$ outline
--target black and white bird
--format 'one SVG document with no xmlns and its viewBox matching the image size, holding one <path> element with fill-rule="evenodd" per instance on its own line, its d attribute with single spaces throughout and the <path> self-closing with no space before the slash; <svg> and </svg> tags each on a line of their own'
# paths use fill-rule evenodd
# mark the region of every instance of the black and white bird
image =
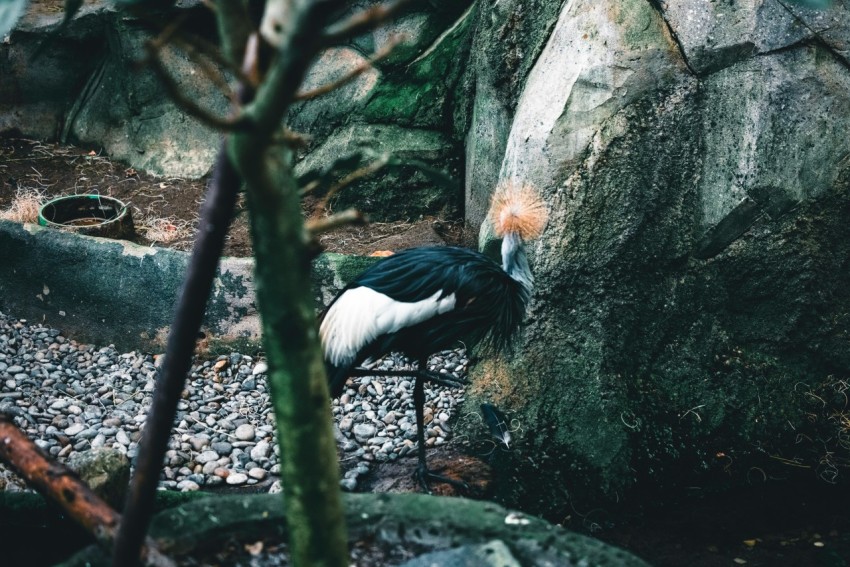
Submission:
<svg viewBox="0 0 850 567">
<path fill-rule="evenodd" d="M 419 461 L 415 476 L 426 492 L 432 480 L 460 484 L 426 469 L 423 415 L 425 381 L 458 388 L 460 381 L 427 370 L 427 359 L 434 353 L 464 344 L 468 347 L 478 345 L 497 350 L 507 347 L 516 335 L 532 291 L 533 280 L 523 242 L 539 236 L 547 220 L 546 208 L 531 187 L 504 184 L 494 192 L 489 213 L 496 234 L 502 238 L 502 266 L 477 251 L 451 246 L 412 248 L 387 257 L 370 267 L 338 294 L 320 318 L 320 334 L 332 397 L 343 393 L 347 379 L 352 376 L 410 376 L 415 378 L 413 398 L 416 412 Z M 418 370 L 396 371 L 366 370 L 357 366 L 392 352 L 399 352 L 418 362 Z"/>
</svg>

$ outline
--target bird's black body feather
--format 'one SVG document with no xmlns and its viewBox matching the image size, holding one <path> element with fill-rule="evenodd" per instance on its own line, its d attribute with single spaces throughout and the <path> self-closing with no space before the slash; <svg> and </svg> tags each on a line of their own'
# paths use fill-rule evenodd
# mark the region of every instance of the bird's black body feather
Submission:
<svg viewBox="0 0 850 567">
<path fill-rule="evenodd" d="M 454 347 L 461 342 L 469 347 L 480 345 L 488 348 L 501 349 L 507 347 L 519 328 L 529 297 L 529 290 L 508 275 L 496 262 L 476 251 L 455 247 L 423 247 L 406 250 L 381 260 L 363 273 L 341 292 L 328 308 L 347 290 L 365 286 L 398 302 L 411 303 L 431 298 L 440 291 L 440 298 L 455 294 L 455 306 L 452 310 L 388 334 L 381 335 L 362 348 L 352 365 L 338 367 L 328 364 L 329 377 L 333 396 L 340 395 L 350 370 L 368 358 L 375 358 L 390 352 L 400 352 L 416 360 L 425 360 L 429 355 L 441 350 Z"/>
</svg>

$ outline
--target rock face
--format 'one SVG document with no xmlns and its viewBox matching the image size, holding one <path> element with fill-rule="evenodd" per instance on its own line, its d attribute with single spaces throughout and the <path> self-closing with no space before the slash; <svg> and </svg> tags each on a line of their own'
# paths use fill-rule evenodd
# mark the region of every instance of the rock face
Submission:
<svg viewBox="0 0 850 567">
<path fill-rule="evenodd" d="M 144 44 L 153 37 L 149 26 L 115 11 L 111 3 L 99 1 L 86 4 L 65 30 L 54 37 L 51 33 L 62 18 L 61 2 L 33 3 L 8 40 L 0 48 L 0 74 L 4 78 L 0 87 L 0 132 L 9 131 L 44 139 L 57 139 L 99 149 L 135 168 L 158 175 L 198 178 L 209 171 L 219 145 L 218 134 L 200 124 L 174 105 L 152 71 L 148 67 L 137 68 L 146 55 Z M 211 86 L 212 82 L 201 73 L 194 72 L 194 66 L 182 51 L 169 47 L 162 51 L 163 64 L 172 76 L 180 77 L 179 83 L 189 97 L 214 114 L 226 114 L 229 104 L 226 94 Z M 211 21 L 196 1 L 181 2 L 196 31 L 212 30 Z M 37 58 L 32 57 L 44 45 Z"/>
<path fill-rule="evenodd" d="M 99 67 L 92 73 L 67 118 L 66 135 L 68 140 L 84 146 L 101 146 L 112 157 L 130 164 L 136 168 L 156 175 L 199 178 L 209 171 L 219 148 L 219 134 L 198 122 L 174 105 L 155 74 L 147 66 L 140 70 L 135 67 L 148 56 L 144 45 L 152 38 L 149 28 L 136 21 L 115 17 L 105 26 L 107 48 Z M 226 116 L 229 108 L 229 98 L 201 73 L 197 72 L 198 66 L 181 50 L 170 46 L 161 51 L 162 64 L 171 76 L 177 77 L 185 95 L 213 115 Z M 227 78 L 220 71 L 216 71 L 218 81 L 224 82 Z M 195 9 L 192 17 L 199 18 L 204 11 Z M 207 61 L 207 67 L 215 69 L 214 65 Z"/>
<path fill-rule="evenodd" d="M 146 45 L 154 36 L 156 25 L 115 10 L 110 2 L 90 2 L 61 34 L 47 43 L 42 55 L 31 63 L 31 56 L 57 26 L 62 16 L 61 1 L 33 4 L 5 44 L 0 45 L 0 132 L 14 132 L 45 139 L 57 139 L 99 149 L 137 169 L 158 175 L 197 178 L 209 173 L 220 144 L 220 136 L 175 105 L 151 67 L 139 64 L 149 57 Z M 387 155 L 411 159 L 460 179 L 463 168 L 463 133 L 453 128 L 452 114 L 469 45 L 472 0 L 451 3 L 429 2 L 407 11 L 394 23 L 324 51 L 313 64 L 301 89 L 305 93 L 335 83 L 360 66 L 368 69 L 334 91 L 295 104 L 286 120 L 287 126 L 305 135 L 309 145 L 298 157 L 301 172 L 321 161 L 326 166 L 349 155 L 369 151 L 357 167 L 373 165 Z M 410 164 L 403 167 L 383 167 L 343 189 L 330 204 L 337 208 L 356 206 L 375 220 L 395 220 L 440 213 L 458 218 L 464 201 L 459 183 L 448 189 Z M 227 73 L 207 58 L 202 67 L 175 44 L 159 51 L 163 67 L 176 79 L 185 97 L 210 114 L 225 117 L 228 112 Z M 213 17 L 198 1 L 184 1 L 174 8 L 187 18 L 183 28 L 213 43 L 216 35 Z M 389 55 L 369 67 L 369 58 L 397 43 Z M 370 0 L 352 3 L 351 14 L 377 2 Z M 163 18 L 167 22 L 177 16 L 167 13 Z"/>
<path fill-rule="evenodd" d="M 844 9 L 805 10 L 775 2 L 717 3 L 624 1 L 567 1 L 526 79 L 515 110 L 498 116 L 496 124 L 510 123 L 497 173 L 491 162 L 485 169 L 492 178 L 533 183 L 547 200 L 552 216 L 543 238 L 530 245 L 537 286 L 520 346 L 511 356 L 485 361 L 476 368 L 469 408 L 488 400 L 513 418 L 515 447 L 494 452 L 495 470 L 504 472 L 500 496 L 513 505 L 555 512 L 571 498 L 614 498 L 688 486 L 714 486 L 791 473 L 785 458 L 836 481 L 835 455 L 847 453 L 835 440 L 827 448 L 805 440 L 835 438 L 841 428 L 828 417 L 845 406 L 840 377 L 850 372 L 847 352 L 850 303 L 845 283 L 850 272 L 850 226 L 842 220 L 850 208 L 848 192 L 850 81 L 844 50 L 849 38 Z M 461 431 L 478 435 L 481 450 L 493 449 L 474 414 L 461 423 Z M 492 133 L 470 130 L 468 148 L 488 144 L 497 155 Z M 497 35 L 473 41 L 498 45 Z"/>
</svg>

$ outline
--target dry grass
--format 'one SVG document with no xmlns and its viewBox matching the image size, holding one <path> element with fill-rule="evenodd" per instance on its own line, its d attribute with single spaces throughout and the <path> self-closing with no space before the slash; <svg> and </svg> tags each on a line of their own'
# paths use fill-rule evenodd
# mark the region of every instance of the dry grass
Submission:
<svg viewBox="0 0 850 567">
<path fill-rule="evenodd" d="M 43 203 L 46 196 L 41 190 L 35 189 L 18 189 L 10 207 L 6 210 L 0 211 L 0 219 L 23 223 L 37 223 L 39 208 Z"/>
<path fill-rule="evenodd" d="M 137 224 L 137 230 L 148 240 L 157 244 L 170 244 L 179 241 L 191 238 L 193 234 L 193 227 L 189 222 L 173 218 L 157 218 L 145 217 Z"/>
</svg>

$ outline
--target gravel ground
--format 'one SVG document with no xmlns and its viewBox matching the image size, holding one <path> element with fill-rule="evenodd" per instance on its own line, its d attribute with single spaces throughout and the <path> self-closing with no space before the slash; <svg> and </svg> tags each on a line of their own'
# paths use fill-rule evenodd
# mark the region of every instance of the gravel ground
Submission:
<svg viewBox="0 0 850 567">
<path fill-rule="evenodd" d="M 110 346 L 101 348 L 80 344 L 63 336 L 60 331 L 0 314 L 0 410 L 15 415 L 15 420 L 39 446 L 63 462 L 80 452 L 99 447 L 113 447 L 133 460 L 137 456 L 140 432 L 150 406 L 157 361 L 153 355 L 136 352 L 120 353 Z M 161 488 L 187 491 L 223 485 L 240 486 L 259 485 L 254 488 L 280 491 L 278 450 L 263 360 L 235 353 L 212 360 L 197 360 L 178 408 L 177 422 L 161 476 Z M 392 460 L 415 453 L 415 419 L 412 397 L 412 381 L 402 377 L 357 378 L 340 398 L 332 403 L 343 473 L 342 488 L 355 491 L 358 477 L 368 473 L 373 462 Z M 463 390 L 426 387 L 426 445 L 442 446 L 450 435 L 449 421 L 456 405 L 462 400 Z M 442 352 L 431 358 L 430 368 L 460 378 L 466 375 L 467 359 L 463 350 Z M 0 465 L 0 490 L 22 489 L 21 480 Z M 401 369 L 408 363 L 402 358 L 388 355 L 374 366 L 383 369 Z"/>
</svg>

